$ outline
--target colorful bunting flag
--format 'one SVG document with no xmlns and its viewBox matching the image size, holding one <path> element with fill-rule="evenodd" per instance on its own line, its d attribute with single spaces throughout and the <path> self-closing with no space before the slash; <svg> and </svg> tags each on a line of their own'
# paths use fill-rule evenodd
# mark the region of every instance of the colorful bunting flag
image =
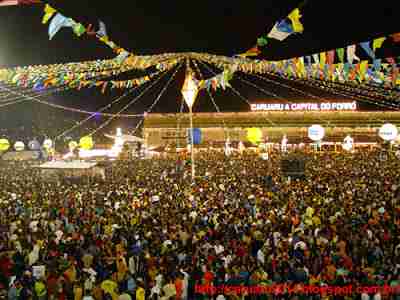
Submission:
<svg viewBox="0 0 400 300">
<path fill-rule="evenodd" d="M 288 16 L 288 17 L 291 21 L 294 32 L 301 33 L 305 30 L 304 29 L 303 25 L 300 21 L 300 19 L 302 16 L 300 13 L 300 12 L 299 8 L 295 8 Z"/>
<path fill-rule="evenodd" d="M 277 22 L 272 29 L 268 35 L 269 38 L 272 38 L 281 41 L 285 40 L 287 37 L 294 33 L 301 33 L 304 31 L 304 27 L 300 21 L 301 16 L 299 8 L 295 8 L 288 16 L 287 19 L 282 20 Z"/>
<path fill-rule="evenodd" d="M 344 48 L 340 48 L 336 49 L 339 60 L 341 63 L 344 63 Z"/>
<path fill-rule="evenodd" d="M 356 56 L 355 51 L 356 53 L 356 45 L 352 45 L 347 47 L 347 58 L 349 63 L 352 64 L 353 64 L 354 60 L 359 61 L 361 60 Z"/>
<path fill-rule="evenodd" d="M 8 6 L 25 5 L 38 4 L 42 2 L 39 0 L 0 0 L 0 7 L 3 6 Z"/>
<path fill-rule="evenodd" d="M 287 27 L 288 23 L 285 22 L 287 21 L 281 21 L 280 23 L 276 23 L 268 35 L 269 38 L 275 39 L 281 41 L 285 40 L 285 39 L 293 33 L 293 31 L 289 31 L 288 33 Z"/>
<path fill-rule="evenodd" d="M 374 52 L 378 49 L 382 47 L 383 44 L 386 39 L 386 37 L 380 37 L 382 38 L 377 38 L 373 40 L 373 50 Z"/>
<path fill-rule="evenodd" d="M 370 43 L 368 42 L 363 42 L 361 43 L 360 44 L 360 45 L 369 56 L 373 59 L 375 59 L 375 54 L 372 49 L 371 50 Z"/>
<path fill-rule="evenodd" d="M 320 64 L 321 68 L 323 68 L 326 62 L 326 54 L 325 52 L 321 52 L 320 55 Z"/>
<path fill-rule="evenodd" d="M 46 4 L 44 9 L 44 13 L 45 13 L 42 19 L 42 24 L 46 24 L 50 19 L 56 12 L 56 9 L 52 8 L 50 5 Z"/>
<path fill-rule="evenodd" d="M 263 37 L 261 37 L 257 39 L 257 46 L 263 47 L 267 45 L 268 43 L 268 42 L 267 38 Z"/>
<path fill-rule="evenodd" d="M 332 51 L 328 51 L 327 54 L 327 64 L 330 65 L 334 64 L 335 56 L 335 50 L 330 50 Z"/>
<path fill-rule="evenodd" d="M 257 56 L 262 52 L 257 48 L 259 47 L 255 46 L 254 47 L 248 50 L 244 53 L 238 55 L 238 56 L 243 57 Z"/>
<path fill-rule="evenodd" d="M 391 36 L 394 42 L 396 43 L 400 42 L 400 32 L 398 33 L 392 34 Z"/>
<path fill-rule="evenodd" d="M 52 40 L 53 38 L 61 28 L 66 27 L 73 27 L 74 23 L 75 22 L 71 19 L 66 17 L 59 13 L 57 13 L 55 17 L 51 20 L 51 22 L 49 26 L 48 35 L 49 33 L 49 39 Z"/>
</svg>

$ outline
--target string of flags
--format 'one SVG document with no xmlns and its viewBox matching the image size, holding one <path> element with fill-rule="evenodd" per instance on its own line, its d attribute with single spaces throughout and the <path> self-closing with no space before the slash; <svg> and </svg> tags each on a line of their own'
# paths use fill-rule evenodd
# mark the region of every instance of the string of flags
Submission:
<svg viewBox="0 0 400 300">
<path fill-rule="evenodd" d="M 91 24 L 86 27 L 80 23 L 75 21 L 71 18 L 65 16 L 59 12 L 54 8 L 47 3 L 44 8 L 44 14 L 42 20 L 42 24 L 46 24 L 50 22 L 48 29 L 49 40 L 52 40 L 57 33 L 63 28 L 71 28 L 76 36 L 80 37 L 86 33 L 87 35 L 96 37 L 100 41 L 110 47 L 114 52 L 118 54 L 117 58 L 121 63 L 130 56 L 133 56 L 133 54 L 119 46 L 109 39 L 107 32 L 106 26 L 100 19 L 98 28 L 97 32 Z"/>
<path fill-rule="evenodd" d="M 400 34 L 396 33 L 385 37 L 381 37 L 368 41 L 350 45 L 345 47 L 310 55 L 277 61 L 258 60 L 254 60 L 243 57 L 229 57 L 207 54 L 195 53 L 191 53 L 189 57 L 212 64 L 219 68 L 224 69 L 230 66 L 235 65 L 238 71 L 246 73 L 255 73 L 262 74 L 273 73 L 289 79 L 300 78 L 315 78 L 321 80 L 333 81 L 345 83 L 354 83 L 358 84 L 380 86 L 388 88 L 399 87 L 400 83 L 399 66 L 398 67 L 399 58 L 395 57 L 377 58 L 377 50 L 383 47 L 386 40 L 390 40 L 395 43 L 400 42 Z M 364 56 L 361 51 L 365 52 Z M 362 60 L 359 56 L 364 57 Z"/>
<path fill-rule="evenodd" d="M 208 90 L 212 90 L 215 91 L 219 88 L 221 88 L 224 90 L 229 87 L 231 87 L 230 82 L 233 77 L 236 70 L 236 66 L 232 66 L 227 68 L 221 73 L 215 76 L 205 80 L 202 80 L 198 82 L 198 86 L 199 90 L 204 88 Z"/>
<path fill-rule="evenodd" d="M 295 8 L 287 17 L 275 23 L 275 24 L 271 30 L 267 35 L 263 35 L 258 38 L 255 46 L 248 50 L 244 53 L 237 55 L 243 57 L 247 57 L 258 56 L 261 52 L 260 48 L 265 47 L 268 43 L 268 39 L 274 39 L 279 41 L 283 41 L 291 35 L 296 33 L 298 34 L 303 33 L 304 27 L 300 20 L 302 16 L 299 8 Z"/>
</svg>

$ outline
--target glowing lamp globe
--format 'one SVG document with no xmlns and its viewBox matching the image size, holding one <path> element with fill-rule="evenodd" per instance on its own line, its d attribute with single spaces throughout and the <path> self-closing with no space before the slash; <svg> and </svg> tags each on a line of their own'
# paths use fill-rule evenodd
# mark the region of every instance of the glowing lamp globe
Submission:
<svg viewBox="0 0 400 300">
<path fill-rule="evenodd" d="M 46 139 L 43 143 L 43 148 L 47 149 L 47 150 L 51 148 L 52 148 L 53 144 L 52 140 L 48 139 Z"/>
<path fill-rule="evenodd" d="M 187 74 L 183 87 L 181 92 L 188 107 L 192 108 L 196 99 L 199 90 L 197 85 L 191 74 Z"/>
<path fill-rule="evenodd" d="M 23 142 L 19 141 L 17 141 L 14 146 L 14 149 L 17 151 L 23 151 L 25 148 L 25 144 Z"/>
<path fill-rule="evenodd" d="M 90 150 L 92 149 L 94 145 L 93 140 L 91 136 L 86 136 L 81 138 L 79 144 L 82 149 L 86 150 Z"/>
<path fill-rule="evenodd" d="M 0 139 L 0 151 L 6 151 L 10 148 L 10 144 L 8 140 L 6 139 Z"/>
<path fill-rule="evenodd" d="M 248 128 L 247 131 L 247 138 L 251 143 L 256 144 L 260 142 L 261 142 L 262 138 L 263 137 L 262 132 L 260 128 Z"/>
<path fill-rule="evenodd" d="M 379 129 L 379 135 L 383 140 L 388 141 L 395 141 L 398 135 L 398 130 L 396 126 L 392 124 L 386 123 Z"/>
<path fill-rule="evenodd" d="M 313 141 L 320 141 L 324 138 L 325 134 L 325 130 L 322 126 L 318 125 L 312 125 L 308 130 L 308 137 Z"/>
<path fill-rule="evenodd" d="M 78 147 L 78 143 L 75 141 L 70 141 L 68 145 L 70 152 L 72 152 Z"/>
</svg>

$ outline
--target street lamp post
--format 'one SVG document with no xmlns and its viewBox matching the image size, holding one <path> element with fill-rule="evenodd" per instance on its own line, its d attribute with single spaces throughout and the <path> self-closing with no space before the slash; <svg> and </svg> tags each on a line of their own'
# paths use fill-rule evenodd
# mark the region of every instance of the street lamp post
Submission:
<svg viewBox="0 0 400 300">
<path fill-rule="evenodd" d="M 194 148 L 193 125 L 193 111 L 192 113 L 193 106 L 197 96 L 199 89 L 197 84 L 194 78 L 193 79 L 193 74 L 189 71 L 186 75 L 185 81 L 182 89 L 182 93 L 186 103 L 189 109 L 190 127 L 191 147 L 191 170 L 192 180 L 194 180 L 195 176 L 195 169 L 194 152 Z"/>
<path fill-rule="evenodd" d="M 192 181 L 195 177 L 195 171 L 194 154 L 194 144 L 193 127 L 193 119 L 192 106 L 189 106 L 190 127 L 191 145 L 191 167 Z"/>
</svg>

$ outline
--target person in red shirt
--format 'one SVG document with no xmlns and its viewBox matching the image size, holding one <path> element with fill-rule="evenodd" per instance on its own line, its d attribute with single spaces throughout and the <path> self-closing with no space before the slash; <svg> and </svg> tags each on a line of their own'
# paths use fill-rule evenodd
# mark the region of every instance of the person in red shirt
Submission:
<svg viewBox="0 0 400 300">
<path fill-rule="evenodd" d="M 13 263 L 8 253 L 3 253 L 5 254 L 0 254 L 0 285 L 2 285 L 4 287 L 8 287 L 9 279 L 12 275 L 12 273 Z"/>
</svg>

